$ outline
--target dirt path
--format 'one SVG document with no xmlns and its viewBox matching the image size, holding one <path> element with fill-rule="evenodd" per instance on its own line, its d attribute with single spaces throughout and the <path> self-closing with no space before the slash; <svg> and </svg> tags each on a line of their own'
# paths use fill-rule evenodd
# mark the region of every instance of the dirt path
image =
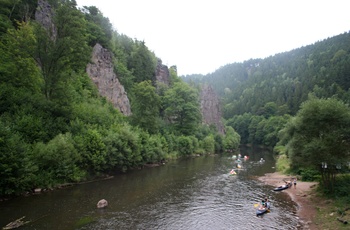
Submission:
<svg viewBox="0 0 350 230">
<path fill-rule="evenodd" d="M 318 229 L 316 225 L 313 221 L 316 215 L 316 209 L 310 200 L 310 196 L 313 189 L 317 184 L 316 182 L 307 182 L 297 181 L 296 188 L 292 187 L 283 191 L 288 193 L 292 200 L 296 203 L 298 207 L 297 214 L 303 225 L 301 229 L 317 230 Z M 269 173 L 264 176 L 258 179 L 268 185 L 275 186 L 279 186 L 285 183 L 283 180 L 287 178 L 292 178 L 277 172 L 274 173 Z"/>
</svg>

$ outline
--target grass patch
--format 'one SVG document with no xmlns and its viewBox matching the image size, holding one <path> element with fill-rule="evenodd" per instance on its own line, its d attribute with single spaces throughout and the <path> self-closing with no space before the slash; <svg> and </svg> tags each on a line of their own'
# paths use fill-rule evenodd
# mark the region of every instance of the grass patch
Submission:
<svg viewBox="0 0 350 230">
<path fill-rule="evenodd" d="M 331 199 L 327 199 L 326 197 L 322 196 L 318 195 L 320 196 L 316 196 L 312 199 L 316 204 L 317 214 L 315 219 L 314 220 L 315 224 L 317 225 L 319 229 L 345 230 L 350 228 L 350 210 L 345 211 L 344 207 L 343 209 L 344 204 L 342 200 L 342 199 L 337 200 Z M 341 223 L 341 222 L 336 219 L 339 218 L 348 222 L 348 224 Z"/>
<path fill-rule="evenodd" d="M 84 217 L 77 221 L 75 225 L 76 228 L 80 228 L 85 226 L 96 221 L 95 220 L 94 218 L 90 216 L 85 216 L 87 217 Z"/>
<path fill-rule="evenodd" d="M 329 195 L 325 195 L 321 189 L 319 189 L 316 195 L 311 198 L 316 207 L 317 211 L 316 217 L 314 221 L 320 229 L 328 229 L 337 230 L 350 229 L 350 198 L 348 195 L 348 191 L 350 191 L 350 174 L 337 175 L 335 190 L 333 194 Z M 343 221 L 347 221 L 348 224 L 345 224 L 339 221 L 338 218 Z"/>
</svg>

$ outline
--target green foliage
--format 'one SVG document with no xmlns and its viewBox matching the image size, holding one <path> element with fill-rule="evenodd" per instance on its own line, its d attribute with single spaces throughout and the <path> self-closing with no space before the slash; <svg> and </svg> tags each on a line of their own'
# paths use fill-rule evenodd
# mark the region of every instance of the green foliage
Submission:
<svg viewBox="0 0 350 230">
<path fill-rule="evenodd" d="M 276 167 L 277 171 L 284 173 L 288 173 L 288 172 L 290 169 L 290 161 L 286 155 L 285 154 L 281 154 L 280 156 L 279 154 L 276 162 Z"/>
<path fill-rule="evenodd" d="M 17 29 L 17 23 L 18 21 L 22 21 L 27 22 L 34 18 L 35 9 L 37 6 L 37 1 L 35 0 L 1 0 L 0 3 L 0 36 L 8 30 L 6 29 L 12 28 L 12 26 Z"/>
<path fill-rule="evenodd" d="M 251 114 L 245 113 L 246 114 L 236 116 L 228 120 L 226 124 L 234 128 L 234 130 L 238 132 L 241 138 L 242 143 L 244 144 L 248 143 L 249 133 L 249 128 L 250 120 L 252 116 Z"/>
<path fill-rule="evenodd" d="M 337 178 L 334 191 L 334 196 L 337 197 L 341 197 L 349 199 L 347 201 L 349 205 L 350 203 L 349 197 L 350 185 L 350 175 L 348 174 L 344 174 L 346 175 L 339 175 Z"/>
<path fill-rule="evenodd" d="M 178 139 L 178 150 L 180 155 L 184 156 L 188 156 L 194 153 L 194 148 L 193 143 L 190 137 L 186 136 L 180 136 Z"/>
<path fill-rule="evenodd" d="M 318 181 L 320 178 L 319 171 L 315 169 L 311 168 L 299 168 L 296 173 L 301 176 L 302 180 L 305 181 Z"/>
<path fill-rule="evenodd" d="M 141 149 L 142 161 L 146 163 L 156 163 L 161 161 L 165 159 L 166 152 L 165 151 L 165 141 L 163 141 L 161 136 L 157 135 L 152 135 L 152 136 L 144 132 L 142 133 L 141 134 Z"/>
<path fill-rule="evenodd" d="M 50 31 L 48 31 L 40 25 L 36 25 L 36 32 L 37 44 L 35 56 L 39 66 L 41 67 L 44 84 L 43 91 L 47 99 L 51 100 L 54 99 L 58 100 L 62 99 L 61 91 L 66 89 L 66 87 L 74 71 L 79 72 L 84 68 L 89 59 L 89 53 L 91 49 L 87 46 L 87 40 L 85 36 L 86 32 L 86 22 L 81 12 L 74 8 L 68 3 L 63 4 L 59 4 L 56 10 L 54 21 L 57 28 L 57 33 Z"/>
<path fill-rule="evenodd" d="M 265 116 L 259 116 L 246 113 L 244 114 L 235 116 L 227 121 L 226 124 L 234 128 L 239 134 L 241 138 L 241 143 L 250 143 L 263 145 L 273 147 L 276 145 L 279 140 L 279 132 L 290 118 L 291 117 L 287 115 L 281 116 L 271 116 L 266 119 Z"/>
<path fill-rule="evenodd" d="M 283 132 L 285 136 L 289 141 L 287 143 L 287 153 L 291 160 L 292 169 L 301 168 L 308 168 L 318 170 L 322 177 L 323 184 L 331 193 L 334 189 L 335 175 L 337 172 L 336 166 L 344 162 L 348 162 L 350 158 L 349 151 L 350 144 L 349 140 L 350 134 L 350 110 L 348 106 L 339 100 L 333 99 L 320 99 L 312 98 L 304 103 L 295 118 L 288 124 Z M 321 166 L 327 163 L 327 168 Z"/>
<path fill-rule="evenodd" d="M 72 125 L 75 121 L 79 122 L 83 122 L 84 124 L 88 124 L 95 125 L 103 127 L 108 127 L 114 123 L 119 122 L 123 120 L 121 113 L 117 109 L 113 108 L 110 103 L 104 103 L 98 99 L 91 99 L 84 102 L 77 104 L 73 107 L 72 116 L 76 119 L 71 122 Z"/>
<path fill-rule="evenodd" d="M 133 114 L 131 118 L 134 124 L 144 129 L 150 133 L 158 133 L 158 119 L 160 103 L 160 99 L 156 91 L 155 87 L 152 86 L 151 81 L 144 81 L 135 85 L 133 90 L 134 94 L 134 99 L 132 104 L 132 108 Z"/>
<path fill-rule="evenodd" d="M 157 63 L 154 54 L 149 51 L 144 41 L 140 42 L 141 41 L 136 41 L 134 45 L 134 47 L 133 51 L 130 56 L 130 58 L 128 62 L 128 69 L 130 69 L 135 77 L 135 79 L 136 83 L 149 80 L 153 82 L 155 81 L 155 68 Z"/>
<path fill-rule="evenodd" d="M 259 116 L 253 115 L 250 120 L 250 123 L 248 127 L 248 131 L 249 135 L 248 139 L 248 143 L 257 144 L 261 144 L 264 137 L 262 133 L 262 127 L 264 126 L 263 124 L 265 123 L 265 119 L 263 116 Z"/>
<path fill-rule="evenodd" d="M 34 185 L 38 187 L 52 187 L 59 183 L 62 183 L 78 181 L 84 177 L 84 173 L 78 168 L 77 163 L 81 161 L 81 157 L 78 152 L 75 148 L 73 143 L 71 134 L 67 133 L 66 135 L 61 134 L 57 136 L 46 144 L 40 142 L 35 145 L 33 151 L 33 160 L 38 168 L 38 172 L 35 184 Z"/>
<path fill-rule="evenodd" d="M 207 136 L 203 139 L 201 146 L 205 151 L 207 153 L 214 153 L 215 151 L 215 140 L 213 136 L 211 135 Z"/>
<path fill-rule="evenodd" d="M 327 98 L 336 95 L 339 99 L 349 102 L 349 90 L 350 84 L 349 77 L 350 69 L 349 65 L 350 61 L 350 33 L 348 32 L 317 42 L 314 44 L 299 48 L 286 52 L 277 54 L 264 59 L 252 59 L 239 63 L 228 64 L 207 75 L 194 75 L 186 76 L 182 78 L 188 82 L 194 82 L 198 84 L 205 83 L 210 84 L 214 89 L 223 99 L 223 110 L 225 119 L 230 119 L 236 115 L 242 115 L 245 113 L 250 113 L 254 115 L 265 115 L 265 119 L 270 115 L 266 113 L 265 109 L 272 108 L 272 116 L 277 108 L 277 114 L 281 116 L 285 114 L 295 115 L 299 109 L 301 103 L 307 100 L 309 93 L 315 93 L 320 98 Z M 270 103 L 274 103 L 273 107 L 265 107 Z"/>
<path fill-rule="evenodd" d="M 0 195 L 6 195 L 19 194 L 30 189 L 34 180 L 34 175 L 37 169 L 31 160 L 31 155 L 30 146 L 23 141 L 20 135 L 15 132 L 0 119 L 0 186 Z"/>
<path fill-rule="evenodd" d="M 197 128 L 200 122 L 201 115 L 200 114 L 199 103 L 198 92 L 196 91 L 185 83 L 181 82 L 176 82 L 178 83 L 174 83 L 174 86 L 165 92 L 165 96 L 163 98 L 163 104 L 165 115 L 164 119 L 170 124 L 172 131 L 178 134 L 189 135 L 195 134 Z"/>
<path fill-rule="evenodd" d="M 231 127 L 229 126 L 227 127 L 226 128 L 226 133 L 224 137 L 222 143 L 223 141 L 223 147 L 224 151 L 231 151 L 235 150 L 239 147 L 241 139 L 240 135 Z"/>
<path fill-rule="evenodd" d="M 47 0 L 53 11 L 53 25 L 45 25 L 45 28 L 33 19 L 37 4 L 37 0 L 0 0 L 0 160 L 0 196 L 16 194 L 38 187 L 54 187 L 58 184 L 85 180 L 92 177 L 136 168 L 148 163 L 160 162 L 165 159 L 194 154 L 220 151 L 223 140 L 215 129 L 201 124 L 198 89 L 183 82 L 177 75 L 176 66 L 170 68 L 170 85 L 155 84 L 155 70 L 158 58 L 146 47 L 145 42 L 134 40 L 113 30 L 109 21 L 96 7 L 86 7 L 77 10 L 76 1 L 56 0 Z M 86 66 L 90 59 L 91 49 L 97 42 L 114 53 L 112 64 L 119 80 L 125 87 L 132 105 L 133 116 L 124 117 L 106 98 L 100 96 L 97 88 L 86 73 Z"/>
<path fill-rule="evenodd" d="M 1 36 L 6 33 L 8 29 L 12 28 L 11 20 L 8 17 L 10 9 L 3 6 L 5 1 L 0 1 L 0 36 Z M 10 0 L 7 0 L 7 2 L 10 2 Z"/>
<path fill-rule="evenodd" d="M 214 138 L 215 140 L 215 151 L 216 153 L 220 153 L 224 151 L 223 142 L 223 138 L 225 137 L 221 134 L 217 133 Z"/>
<path fill-rule="evenodd" d="M 81 167 L 91 173 L 95 173 L 102 172 L 106 163 L 107 153 L 107 149 L 101 134 L 98 130 L 94 129 L 89 129 L 85 132 L 78 136 L 74 137 L 76 148 L 80 154 L 82 158 L 81 163 Z"/>
<path fill-rule="evenodd" d="M 33 55 L 35 44 L 35 39 L 32 26 L 28 23 L 18 23 L 18 29 L 9 29 L 6 34 L 1 37 L 0 44 L 0 54 L 1 52 L 0 61 L 1 62 L 0 69 L 0 82 L 6 82 L 6 84 L 11 85 L 15 87 L 21 87 L 34 93 L 39 92 L 41 83 L 41 77 Z"/>
<path fill-rule="evenodd" d="M 88 23 L 87 24 L 88 45 L 93 46 L 97 43 L 101 45 L 106 48 L 110 48 L 110 44 L 109 41 L 111 40 L 113 32 L 112 28 L 112 24 L 110 22 L 108 18 L 105 18 L 98 8 L 94 6 L 84 6 L 85 17 Z"/>
<path fill-rule="evenodd" d="M 122 125 L 117 127 L 112 127 L 107 133 L 103 140 L 106 147 L 107 161 L 107 170 L 119 170 L 124 172 L 132 168 L 140 166 L 144 162 L 142 161 L 140 132 L 136 130 L 133 130 L 131 126 L 127 124 Z"/>
<path fill-rule="evenodd" d="M 179 82 L 182 80 L 178 77 L 177 72 L 177 68 L 176 66 L 172 66 L 169 68 L 170 82 L 171 87 L 174 83 Z"/>
<path fill-rule="evenodd" d="M 285 117 L 279 116 L 272 116 L 274 117 L 269 117 L 263 127 L 263 133 L 264 131 L 263 138 L 263 144 L 267 146 L 275 146 L 279 140 L 278 138 L 279 132 L 284 126 L 288 120 L 290 118 L 287 116 L 283 116 Z"/>
<path fill-rule="evenodd" d="M 172 133 L 164 133 L 163 136 L 167 145 L 168 153 L 170 154 L 177 155 L 178 153 L 178 139 L 176 135 Z"/>
<path fill-rule="evenodd" d="M 329 164 L 335 164 L 349 159 L 349 155 L 347 150 L 349 146 L 348 138 L 350 134 L 349 124 L 350 120 L 350 111 L 347 105 L 342 102 L 335 99 L 311 99 L 303 104 L 295 119 L 288 128 L 287 132 L 291 135 L 290 148 L 291 157 L 297 162 L 295 163 L 313 164 L 317 163 L 319 165 L 323 162 L 329 162 Z M 297 160 L 305 155 L 309 156 L 307 159 Z"/>
<path fill-rule="evenodd" d="M 258 115 L 262 115 L 266 118 L 268 118 L 277 114 L 277 110 L 278 110 L 277 106 L 275 102 L 268 102 L 264 105 L 265 106 L 260 109 L 262 110 L 258 110 L 257 113 Z"/>
</svg>

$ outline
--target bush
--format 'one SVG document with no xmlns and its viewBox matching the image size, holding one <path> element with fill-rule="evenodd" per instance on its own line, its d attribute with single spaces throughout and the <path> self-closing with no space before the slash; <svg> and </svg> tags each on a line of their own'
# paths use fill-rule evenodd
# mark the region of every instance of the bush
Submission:
<svg viewBox="0 0 350 230">
<path fill-rule="evenodd" d="M 62 183 L 79 181 L 85 176 L 84 172 L 79 169 L 77 165 L 81 158 L 74 146 L 72 142 L 72 138 L 70 133 L 65 134 L 60 134 L 52 140 L 46 144 L 40 142 L 35 145 L 33 151 L 33 160 L 38 167 L 39 174 L 37 174 L 35 186 L 44 187 L 53 187 L 58 184 Z"/>
<path fill-rule="evenodd" d="M 301 175 L 303 181 L 315 181 L 319 179 L 320 175 L 319 176 L 319 171 L 316 170 L 311 168 L 301 168 L 298 170 L 298 174 Z"/>
<path fill-rule="evenodd" d="M 336 178 L 335 185 L 334 193 L 336 197 L 344 197 L 349 198 L 349 202 L 350 200 L 350 199 L 348 195 L 350 190 L 350 175 L 348 174 L 344 175 L 341 175 Z"/>
<path fill-rule="evenodd" d="M 178 150 L 180 155 L 184 156 L 191 155 L 193 152 L 193 146 L 191 138 L 187 136 L 180 136 L 178 139 Z"/>
<path fill-rule="evenodd" d="M 7 195 L 18 194 L 22 192 L 31 188 L 34 178 L 34 174 L 37 170 L 32 161 L 31 160 L 31 153 L 29 149 L 29 145 L 24 142 L 22 138 L 7 127 L 0 121 L 0 187 L 0 196 Z"/>
<path fill-rule="evenodd" d="M 290 169 L 289 164 L 290 166 L 290 161 L 287 156 L 288 155 L 283 154 L 281 155 L 279 155 L 277 159 L 276 166 L 277 171 L 280 171 L 284 173 L 288 172 Z"/>
<path fill-rule="evenodd" d="M 212 135 L 208 135 L 210 136 L 207 136 L 203 139 L 201 147 L 205 150 L 206 153 L 214 153 L 215 149 L 215 140 L 213 136 Z"/>
</svg>

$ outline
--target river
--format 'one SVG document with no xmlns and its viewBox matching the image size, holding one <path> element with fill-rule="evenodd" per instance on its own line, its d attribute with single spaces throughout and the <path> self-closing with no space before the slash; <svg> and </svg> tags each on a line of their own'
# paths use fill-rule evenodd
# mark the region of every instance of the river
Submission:
<svg viewBox="0 0 350 230">
<path fill-rule="evenodd" d="M 111 179 L 79 185 L 28 197 L 20 197 L 6 201 L 0 202 L 0 227 L 23 216 L 32 222 L 22 227 L 21 230 L 67 230 L 76 229 L 80 230 L 133 229 L 150 229 L 189 230 L 208 229 L 212 230 L 221 229 L 296 229 L 299 220 L 295 214 L 296 206 L 284 192 L 274 192 L 271 187 L 261 183 L 255 178 L 270 172 L 274 172 L 275 161 L 271 152 L 255 148 L 242 148 L 240 154 L 249 156 L 249 160 L 242 162 L 242 170 L 237 170 L 237 175 L 229 176 L 229 172 L 236 164 L 230 155 L 213 155 L 172 161 L 162 166 L 132 171 L 122 175 L 118 175 Z M 266 195 L 271 200 L 271 212 L 265 214 L 261 217 L 256 217 L 254 204 L 259 203 Z M 97 209 L 96 204 L 101 199 L 106 199 L 110 205 L 104 209 Z M 264 158 L 266 162 L 260 163 L 260 158 Z"/>
</svg>

